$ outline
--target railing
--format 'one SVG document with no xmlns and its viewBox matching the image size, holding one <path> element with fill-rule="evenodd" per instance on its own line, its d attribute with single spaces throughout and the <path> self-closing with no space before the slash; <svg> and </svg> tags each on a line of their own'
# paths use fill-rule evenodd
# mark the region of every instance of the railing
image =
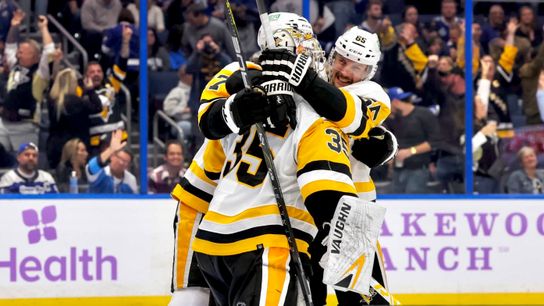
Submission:
<svg viewBox="0 0 544 306">
<path fill-rule="evenodd" d="M 132 101 L 131 94 L 128 88 L 123 84 L 122 83 L 120 88 L 123 92 L 126 98 L 126 115 L 121 114 L 122 120 L 126 121 L 126 130 L 128 135 L 127 142 L 129 149 L 132 143 L 131 137 L 132 127 L 131 119 L 132 115 L 132 113 L 131 115 L 132 109 Z"/>
<path fill-rule="evenodd" d="M 181 142 L 183 147 L 183 152 L 188 152 L 184 142 L 185 136 L 182 129 L 178 126 L 176 122 L 167 115 L 167 114 L 160 110 L 158 110 L 155 114 L 153 118 L 153 166 L 156 167 L 158 163 L 157 164 L 158 154 L 158 147 L 160 146 L 161 149 L 165 149 L 165 142 L 159 138 L 159 119 L 162 119 L 169 125 L 177 131 L 178 138 Z"/>
<path fill-rule="evenodd" d="M 63 50 L 64 54 L 67 54 L 67 46 L 66 41 L 67 41 L 71 42 L 76 49 L 81 53 L 83 62 L 83 66 L 81 70 L 85 71 L 86 68 L 88 63 L 88 54 L 87 52 L 81 45 L 52 15 L 48 14 L 47 16 L 49 20 L 59 31 L 62 35 L 64 40 L 63 46 Z"/>
</svg>

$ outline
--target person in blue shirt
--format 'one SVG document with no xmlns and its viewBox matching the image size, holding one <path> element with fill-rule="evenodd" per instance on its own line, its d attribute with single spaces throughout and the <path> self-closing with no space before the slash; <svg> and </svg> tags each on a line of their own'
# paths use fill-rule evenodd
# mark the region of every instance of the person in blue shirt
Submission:
<svg viewBox="0 0 544 306">
<path fill-rule="evenodd" d="M 129 151 L 125 149 L 126 142 L 122 141 L 122 131 L 118 130 L 112 133 L 110 144 L 100 155 L 92 158 L 88 163 L 86 167 L 86 172 L 89 184 L 89 193 L 112 193 L 135 194 L 138 190 L 136 178 L 133 174 L 128 171 L 132 160 L 132 155 Z"/>
</svg>

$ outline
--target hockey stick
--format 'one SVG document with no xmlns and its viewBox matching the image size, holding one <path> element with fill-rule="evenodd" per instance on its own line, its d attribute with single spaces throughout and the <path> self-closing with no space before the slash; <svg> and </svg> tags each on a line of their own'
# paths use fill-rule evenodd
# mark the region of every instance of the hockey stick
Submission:
<svg viewBox="0 0 544 306">
<path fill-rule="evenodd" d="M 313 306 L 313 303 L 308 282 L 307 281 L 298 249 L 284 199 L 271 152 L 262 123 L 256 123 L 256 128 L 270 179 L 280 214 L 292 259 L 295 264 L 295 268 L 297 271 L 297 278 L 300 284 L 306 306 Z M 251 85 L 247 76 L 247 66 L 242 53 L 238 32 L 230 4 L 229 0 L 225 0 L 226 11 L 225 11 L 227 24 L 230 31 L 237 59 L 239 63 L 242 78 L 245 88 L 250 88 Z"/>
</svg>

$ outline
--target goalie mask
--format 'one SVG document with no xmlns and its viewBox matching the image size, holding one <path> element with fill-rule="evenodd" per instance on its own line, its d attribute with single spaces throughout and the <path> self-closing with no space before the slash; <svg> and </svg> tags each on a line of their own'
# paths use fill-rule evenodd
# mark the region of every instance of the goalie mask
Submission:
<svg viewBox="0 0 544 306">
<path fill-rule="evenodd" d="M 376 73 L 381 55 L 379 39 L 377 35 L 366 31 L 356 27 L 353 27 L 339 37 L 336 41 L 335 46 L 329 55 L 328 66 L 328 75 L 330 82 L 338 86 L 346 86 L 356 82 L 370 80 Z M 343 70 L 345 73 L 338 73 Z"/>
<path fill-rule="evenodd" d="M 304 18 L 294 13 L 280 12 L 268 14 L 270 27 L 275 41 L 276 47 L 288 48 L 296 54 L 305 54 L 311 58 L 313 67 L 317 71 L 322 70 L 325 59 L 325 54 L 320 45 L 313 32 L 312 25 Z M 259 28 L 257 40 L 259 47 L 262 49 L 270 48 L 267 43 L 264 29 L 262 26 Z"/>
</svg>

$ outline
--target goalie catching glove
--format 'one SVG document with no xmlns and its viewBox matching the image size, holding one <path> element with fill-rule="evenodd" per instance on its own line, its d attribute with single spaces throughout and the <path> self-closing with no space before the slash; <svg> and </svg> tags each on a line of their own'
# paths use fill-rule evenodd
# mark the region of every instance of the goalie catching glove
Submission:
<svg viewBox="0 0 544 306">
<path fill-rule="evenodd" d="M 324 268 L 323 283 L 333 286 L 335 290 L 346 291 L 353 291 L 365 295 L 369 295 L 376 244 L 385 215 L 385 208 L 375 203 L 367 202 L 352 196 L 343 196 L 339 201 L 331 225 L 329 235 L 322 243 L 327 243 L 327 250 L 319 264 Z"/>
<path fill-rule="evenodd" d="M 308 55 L 304 54 L 295 55 L 294 53 L 286 49 L 264 49 L 258 59 L 263 70 L 262 72 L 263 76 L 267 76 L 285 81 L 294 86 L 297 92 L 303 91 L 311 85 L 318 75 L 311 67 L 310 68 L 312 60 Z"/>
<path fill-rule="evenodd" d="M 381 126 L 378 126 L 371 129 L 368 134 L 368 138 L 363 138 L 355 140 L 352 146 L 352 156 L 370 168 L 373 168 L 384 164 L 394 158 L 398 151 L 398 145 L 396 137 L 388 130 Z"/>
</svg>

